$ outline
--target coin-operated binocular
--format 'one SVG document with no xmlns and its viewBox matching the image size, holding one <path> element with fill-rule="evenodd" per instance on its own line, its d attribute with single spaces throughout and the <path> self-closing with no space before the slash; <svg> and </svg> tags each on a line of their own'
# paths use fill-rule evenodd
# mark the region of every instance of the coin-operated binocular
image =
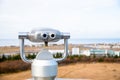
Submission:
<svg viewBox="0 0 120 80">
<path fill-rule="evenodd" d="M 68 33 L 64 33 L 54 29 L 35 29 L 37 30 L 33 30 L 30 32 L 20 32 L 18 38 L 19 36 L 20 42 L 20 55 L 23 61 L 29 63 L 31 63 L 31 67 L 33 80 L 54 80 L 57 74 L 57 68 L 58 66 L 57 62 L 61 61 L 65 59 L 66 59 L 66 58 L 68 54 L 68 39 L 70 38 L 70 34 Z M 53 55 L 48 51 L 49 50 L 45 48 L 40 51 L 37 55 L 35 59 L 31 60 L 27 59 L 24 52 L 24 39 L 27 39 L 31 41 L 32 42 L 44 42 L 46 47 L 47 45 L 48 47 L 48 42 L 56 42 L 60 40 L 60 39 L 64 39 L 64 55 L 63 53 L 62 58 L 53 58 Z"/>
</svg>

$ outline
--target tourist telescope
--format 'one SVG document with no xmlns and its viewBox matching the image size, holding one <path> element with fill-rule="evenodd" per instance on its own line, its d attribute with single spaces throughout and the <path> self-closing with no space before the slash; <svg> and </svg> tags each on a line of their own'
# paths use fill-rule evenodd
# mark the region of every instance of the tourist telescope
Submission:
<svg viewBox="0 0 120 80">
<path fill-rule="evenodd" d="M 32 32 L 20 32 L 18 38 L 19 36 L 20 42 L 20 55 L 23 61 L 29 63 L 31 63 L 32 76 L 32 80 L 54 80 L 57 74 L 57 70 L 58 66 L 57 62 L 61 61 L 65 59 L 66 59 L 66 58 L 68 54 L 68 39 L 70 38 L 70 34 L 68 33 L 61 32 L 57 30 L 53 29 L 36 29 L 34 30 L 30 31 Z M 45 46 L 43 48 L 37 55 L 35 59 L 31 60 L 27 59 L 24 52 L 24 40 L 27 39 L 31 41 L 32 42 L 44 42 Z M 53 58 L 53 55 L 48 51 L 47 47 L 49 42 L 56 42 L 62 39 L 63 39 L 64 39 L 64 53 L 62 57 L 63 58 Z"/>
</svg>

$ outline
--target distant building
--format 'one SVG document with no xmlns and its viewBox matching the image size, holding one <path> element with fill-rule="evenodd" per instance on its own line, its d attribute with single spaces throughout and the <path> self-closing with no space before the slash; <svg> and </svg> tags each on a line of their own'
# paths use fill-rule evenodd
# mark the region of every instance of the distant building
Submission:
<svg viewBox="0 0 120 80">
<path fill-rule="evenodd" d="M 101 49 L 92 49 L 88 50 L 90 49 L 85 50 L 81 50 L 80 52 L 79 48 L 72 48 L 72 55 L 82 55 L 89 56 L 94 55 L 92 56 L 96 55 L 94 56 L 98 57 L 111 56 L 116 56 L 114 55 L 120 56 L 120 50 L 115 51 L 117 50 L 113 50 Z"/>
<path fill-rule="evenodd" d="M 49 52 L 53 54 L 60 53 L 64 53 L 64 50 L 49 50 Z"/>
<path fill-rule="evenodd" d="M 110 48 L 110 46 L 108 45 L 99 45 L 95 48 Z"/>
<path fill-rule="evenodd" d="M 79 48 L 72 48 L 72 55 L 80 55 L 80 53 Z"/>
<path fill-rule="evenodd" d="M 114 55 L 120 56 L 120 51 L 114 51 Z"/>
<path fill-rule="evenodd" d="M 115 45 L 113 46 L 111 47 L 113 48 L 120 48 L 120 45 Z"/>
<path fill-rule="evenodd" d="M 96 49 L 91 49 L 90 51 L 91 55 L 94 55 L 100 57 L 107 56 L 107 51 L 106 50 Z"/>
<path fill-rule="evenodd" d="M 107 53 L 107 55 L 112 56 L 116 55 L 115 54 L 113 50 L 108 50 Z"/>
<path fill-rule="evenodd" d="M 80 53 L 80 55 L 83 55 L 90 56 L 90 50 L 82 50 Z"/>
<path fill-rule="evenodd" d="M 49 50 L 49 51 L 51 54 L 62 53 L 63 55 L 64 51 L 65 50 Z M 68 51 L 68 56 L 70 53 L 68 49 Z"/>
</svg>

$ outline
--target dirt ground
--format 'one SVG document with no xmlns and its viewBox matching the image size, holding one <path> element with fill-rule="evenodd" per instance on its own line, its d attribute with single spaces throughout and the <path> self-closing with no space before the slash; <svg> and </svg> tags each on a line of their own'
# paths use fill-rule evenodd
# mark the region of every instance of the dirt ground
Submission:
<svg viewBox="0 0 120 80">
<path fill-rule="evenodd" d="M 75 78 L 79 79 L 77 78 L 84 79 L 99 80 L 120 80 L 120 64 L 118 63 L 76 63 L 72 64 L 63 66 L 59 66 L 58 70 L 58 74 L 57 77 L 60 78 Z M 30 70 L 28 71 L 21 72 L 9 74 L 4 74 L 0 75 L 0 80 L 25 80 L 29 78 L 31 78 L 31 74 Z"/>
</svg>

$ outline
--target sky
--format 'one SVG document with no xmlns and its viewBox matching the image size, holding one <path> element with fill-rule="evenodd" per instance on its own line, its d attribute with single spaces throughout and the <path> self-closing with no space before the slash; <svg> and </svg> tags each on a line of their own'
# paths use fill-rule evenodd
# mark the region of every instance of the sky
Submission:
<svg viewBox="0 0 120 80">
<path fill-rule="evenodd" d="M 86 38 L 84 39 L 95 38 L 120 38 L 120 34 L 119 36 L 120 30 L 120 0 L 0 0 L 0 39 L 17 39 L 18 37 L 18 32 L 30 32 L 32 29 L 37 28 L 51 28 L 60 30 L 62 32 L 70 32 L 71 38 L 74 39 L 81 39 Z"/>
</svg>

